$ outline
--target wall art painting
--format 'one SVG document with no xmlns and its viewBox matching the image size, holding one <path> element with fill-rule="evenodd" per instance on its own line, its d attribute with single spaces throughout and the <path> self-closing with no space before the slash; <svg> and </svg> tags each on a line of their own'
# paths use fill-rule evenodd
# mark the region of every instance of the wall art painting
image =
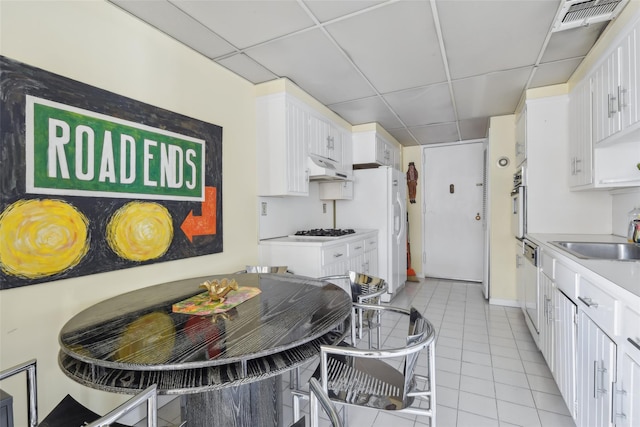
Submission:
<svg viewBox="0 0 640 427">
<path fill-rule="evenodd" d="M 0 290 L 155 263 L 222 252 L 222 127 L 159 108 L 0 56 Z"/>
</svg>

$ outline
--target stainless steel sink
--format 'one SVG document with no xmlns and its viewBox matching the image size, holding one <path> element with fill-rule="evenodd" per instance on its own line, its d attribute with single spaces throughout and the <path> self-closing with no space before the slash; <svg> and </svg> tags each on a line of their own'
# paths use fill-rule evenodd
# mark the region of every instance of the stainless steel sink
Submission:
<svg viewBox="0 0 640 427">
<path fill-rule="evenodd" d="M 561 241 L 553 241 L 552 244 L 566 251 L 579 258 L 586 259 L 618 260 L 623 261 L 640 261 L 640 244 L 628 243 L 585 242 Z"/>
</svg>

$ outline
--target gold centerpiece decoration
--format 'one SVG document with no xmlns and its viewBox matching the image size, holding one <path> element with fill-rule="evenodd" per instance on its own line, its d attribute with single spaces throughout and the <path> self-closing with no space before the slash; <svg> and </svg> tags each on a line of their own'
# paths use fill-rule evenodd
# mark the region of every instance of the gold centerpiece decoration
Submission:
<svg viewBox="0 0 640 427">
<path fill-rule="evenodd" d="M 220 280 L 215 279 L 210 281 L 206 281 L 200 284 L 199 287 L 207 289 L 209 296 L 209 302 L 216 302 L 223 303 L 226 295 L 233 290 L 238 290 L 238 284 L 235 279 L 230 279 L 224 278 Z"/>
</svg>

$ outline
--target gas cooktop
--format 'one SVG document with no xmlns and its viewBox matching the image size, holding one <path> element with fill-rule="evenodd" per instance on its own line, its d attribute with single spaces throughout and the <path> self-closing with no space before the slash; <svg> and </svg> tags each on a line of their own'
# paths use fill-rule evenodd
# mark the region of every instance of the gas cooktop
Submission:
<svg viewBox="0 0 640 427">
<path fill-rule="evenodd" d="M 310 230 L 297 231 L 294 235 L 291 235 L 291 237 L 341 237 L 352 234 L 356 234 L 354 229 L 312 229 Z"/>
</svg>

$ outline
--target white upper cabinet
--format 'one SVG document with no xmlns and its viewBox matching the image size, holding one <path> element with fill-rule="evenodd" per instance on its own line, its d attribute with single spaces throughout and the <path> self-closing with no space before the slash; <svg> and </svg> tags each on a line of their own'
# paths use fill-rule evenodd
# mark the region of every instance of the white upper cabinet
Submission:
<svg viewBox="0 0 640 427">
<path fill-rule="evenodd" d="M 352 135 L 353 143 L 353 164 L 364 166 L 390 166 L 399 170 L 401 169 L 401 160 L 400 149 L 392 142 L 388 140 L 379 132 L 374 129 L 362 131 L 355 130 Z"/>
<path fill-rule="evenodd" d="M 574 87 L 570 95 L 570 143 L 569 182 L 572 189 L 615 188 L 640 186 L 640 113 L 638 106 L 640 99 L 640 44 L 637 39 L 640 29 L 640 21 L 636 21 L 626 29 L 622 31 L 617 40 L 588 76 Z M 590 85 L 591 89 L 590 94 L 586 88 Z"/>
<path fill-rule="evenodd" d="M 634 27 L 626 34 L 619 43 L 594 72 L 592 76 L 593 86 L 593 119 L 594 140 L 596 144 L 603 142 L 610 138 L 614 139 L 624 138 L 625 135 L 638 130 L 634 125 L 638 122 L 638 113 L 637 108 L 638 92 L 637 75 L 639 70 L 637 64 L 639 58 L 637 40 L 636 42 L 637 28 Z"/>
<path fill-rule="evenodd" d="M 256 98 L 257 164 L 257 191 L 259 196 L 309 196 L 309 182 L 307 162 L 308 154 L 308 127 L 309 115 L 302 102 L 292 96 L 285 93 L 279 93 Z"/>
</svg>

